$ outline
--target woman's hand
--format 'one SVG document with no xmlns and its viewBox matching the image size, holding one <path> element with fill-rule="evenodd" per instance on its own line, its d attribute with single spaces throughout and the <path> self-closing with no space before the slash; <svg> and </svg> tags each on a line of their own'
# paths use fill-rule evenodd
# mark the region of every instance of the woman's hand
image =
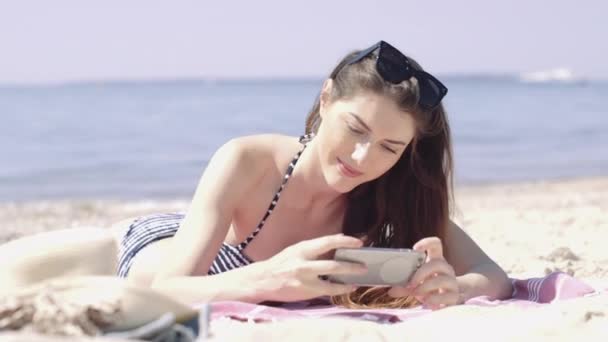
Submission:
<svg viewBox="0 0 608 342">
<path fill-rule="evenodd" d="M 428 254 L 425 262 L 415 273 L 406 287 L 394 287 L 389 290 L 389 295 L 396 298 L 407 296 L 413 296 L 426 307 L 433 310 L 442 308 L 448 306 L 459 304 L 460 299 L 459 288 L 453 267 L 447 262 L 443 256 L 442 244 L 440 239 L 436 237 L 430 237 L 419 240 L 412 248 L 417 251 L 424 251 Z"/>
<path fill-rule="evenodd" d="M 310 240 L 303 241 L 288 247 L 270 259 L 252 264 L 257 266 L 259 284 L 266 300 L 287 302 L 305 300 L 321 296 L 346 294 L 355 290 L 356 286 L 334 283 L 321 279 L 320 276 L 332 274 L 363 274 L 367 272 L 366 266 L 355 263 L 330 260 L 318 260 L 321 256 L 337 248 L 359 248 L 364 243 L 359 239 L 341 234 L 336 234 Z"/>
</svg>

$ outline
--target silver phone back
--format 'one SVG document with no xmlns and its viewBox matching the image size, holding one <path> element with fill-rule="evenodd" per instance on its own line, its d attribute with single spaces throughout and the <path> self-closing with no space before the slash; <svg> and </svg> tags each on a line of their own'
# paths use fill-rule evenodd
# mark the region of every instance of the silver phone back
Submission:
<svg viewBox="0 0 608 342">
<path fill-rule="evenodd" d="M 368 273 L 361 275 L 329 275 L 328 279 L 333 282 L 363 286 L 389 286 L 400 285 L 405 286 L 411 277 L 422 264 L 427 254 L 407 249 L 380 248 L 368 247 L 361 248 L 341 248 L 336 250 L 334 260 L 345 261 L 360 263 L 367 265 L 368 269 Z"/>
</svg>

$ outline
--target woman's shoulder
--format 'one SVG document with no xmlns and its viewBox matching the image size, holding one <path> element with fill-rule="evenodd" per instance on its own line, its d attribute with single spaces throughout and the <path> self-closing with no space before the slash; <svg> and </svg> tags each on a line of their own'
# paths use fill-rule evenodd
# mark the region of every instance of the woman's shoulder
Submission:
<svg viewBox="0 0 608 342">
<path fill-rule="evenodd" d="M 216 194 L 218 198 L 224 196 L 222 201 L 227 201 L 226 196 L 237 197 L 243 197 L 265 179 L 275 175 L 278 169 L 289 163 L 288 153 L 291 154 L 296 147 L 292 144 L 299 144 L 298 138 L 274 134 L 261 134 L 233 138 L 227 141 L 216 150 L 202 174 L 197 189 L 202 189 L 201 193 L 207 194 L 207 198 Z"/>
<path fill-rule="evenodd" d="M 298 149 L 299 141 L 298 137 L 276 134 L 258 134 L 236 137 L 231 139 L 224 144 L 220 149 L 237 157 L 240 166 L 250 171 L 256 171 L 260 172 L 276 166 L 278 164 L 282 164 L 285 159 L 289 160 L 294 151 Z"/>
</svg>

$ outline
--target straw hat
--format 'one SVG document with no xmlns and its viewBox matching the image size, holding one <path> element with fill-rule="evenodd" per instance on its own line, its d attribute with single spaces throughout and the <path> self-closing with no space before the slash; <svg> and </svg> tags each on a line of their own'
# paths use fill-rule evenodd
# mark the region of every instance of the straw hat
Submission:
<svg viewBox="0 0 608 342">
<path fill-rule="evenodd" d="M 86 275 L 114 275 L 117 267 L 118 248 L 115 238 L 104 228 L 74 228 L 38 233 L 13 240 L 0 246 L 0 293 L 8 291 L 39 282 L 46 279 L 59 276 Z"/>
<path fill-rule="evenodd" d="M 104 327 L 103 331 L 122 331 L 138 327 L 157 319 L 167 313 L 173 313 L 176 322 L 182 323 L 190 320 L 197 316 L 198 312 L 193 308 L 169 296 L 152 289 L 130 284 L 125 279 L 112 276 L 94 276 L 80 276 L 60 277 L 46 280 L 24 288 L 0 295 L 0 311 L 4 310 L 3 305 L 10 305 L 12 310 L 18 309 L 20 302 L 25 306 L 34 306 L 34 310 L 41 312 L 37 316 L 38 321 L 44 320 L 53 321 L 54 317 L 41 317 L 46 313 L 55 311 L 70 316 L 70 312 L 60 311 L 85 312 L 89 309 L 108 316 L 108 325 Z M 46 301 L 40 298 L 52 296 L 52 300 Z"/>
<path fill-rule="evenodd" d="M 120 303 L 121 320 L 112 326 L 110 330 L 121 330 L 133 328 L 159 318 L 164 313 L 171 312 L 175 315 L 178 323 L 196 317 L 196 312 L 186 304 L 157 291 L 128 283 L 126 279 L 116 277 L 118 246 L 112 232 L 102 228 L 74 228 L 41 233 L 28 236 L 0 245 L 0 298 L 24 298 L 35 296 L 43 291 L 59 296 L 62 301 L 80 303 L 85 305 L 110 302 Z"/>
</svg>

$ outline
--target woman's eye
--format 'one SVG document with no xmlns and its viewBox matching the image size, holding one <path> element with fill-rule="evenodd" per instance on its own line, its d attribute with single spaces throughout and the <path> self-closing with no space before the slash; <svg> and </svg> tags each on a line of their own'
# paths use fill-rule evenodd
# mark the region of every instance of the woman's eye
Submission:
<svg viewBox="0 0 608 342">
<path fill-rule="evenodd" d="M 383 148 L 391 153 L 396 154 L 396 151 L 384 145 L 382 145 Z"/>
<path fill-rule="evenodd" d="M 364 132 L 353 127 L 349 125 L 348 124 L 348 128 L 353 132 L 359 134 L 363 134 Z"/>
</svg>

